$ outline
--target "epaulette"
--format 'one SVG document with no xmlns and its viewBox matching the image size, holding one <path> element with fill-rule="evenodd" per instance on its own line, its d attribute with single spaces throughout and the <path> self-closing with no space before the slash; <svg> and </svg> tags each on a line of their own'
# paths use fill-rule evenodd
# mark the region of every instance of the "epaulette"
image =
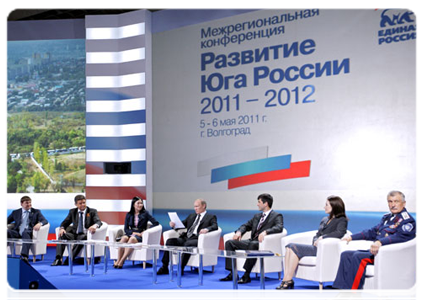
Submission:
<svg viewBox="0 0 423 300">
<path fill-rule="evenodd" d="M 403 219 L 406 220 L 410 218 L 410 216 L 407 211 L 405 211 L 401 213 Z"/>
</svg>

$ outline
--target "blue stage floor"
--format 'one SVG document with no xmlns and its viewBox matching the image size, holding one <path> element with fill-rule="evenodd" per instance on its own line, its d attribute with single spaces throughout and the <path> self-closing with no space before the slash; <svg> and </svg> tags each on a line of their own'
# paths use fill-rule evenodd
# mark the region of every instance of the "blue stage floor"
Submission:
<svg viewBox="0 0 423 300">
<path fill-rule="evenodd" d="M 141 263 L 133 266 L 131 262 L 127 262 L 123 269 L 113 269 L 112 262 L 109 262 L 109 269 L 107 274 L 103 273 L 103 263 L 96 264 L 94 278 L 86 273 L 83 265 L 74 265 L 74 275 L 69 275 L 69 266 L 51 267 L 50 265 L 54 259 L 55 249 L 49 246 L 48 253 L 43 260 L 31 264 L 36 270 L 70 299 L 80 300 L 85 299 L 89 300 L 100 299 L 140 299 L 144 298 L 157 299 L 232 299 L 232 282 L 220 282 L 219 278 L 226 276 L 227 272 L 224 268 L 224 260 L 220 259 L 214 273 L 204 272 L 204 286 L 198 286 L 198 275 L 196 271 L 189 271 L 188 266 L 185 270 L 185 274 L 182 278 L 182 287 L 178 288 L 176 282 L 169 282 L 169 275 L 158 276 L 158 284 L 152 284 L 152 268 L 148 267 L 143 271 Z M 281 292 L 274 290 L 280 283 L 277 277 L 277 273 L 266 274 L 266 299 L 289 299 L 308 300 L 323 299 L 336 295 L 338 291 L 325 287 L 323 294 L 319 294 L 317 282 L 295 279 L 295 290 L 287 292 Z M 251 275 L 253 280 L 250 284 L 238 286 L 239 299 L 260 299 L 260 280 Z M 363 299 L 377 299 L 375 295 L 363 294 Z M 394 300 L 411 299 L 408 297 L 394 296 Z M 420 285 L 419 292 L 415 297 L 420 300 Z"/>
</svg>

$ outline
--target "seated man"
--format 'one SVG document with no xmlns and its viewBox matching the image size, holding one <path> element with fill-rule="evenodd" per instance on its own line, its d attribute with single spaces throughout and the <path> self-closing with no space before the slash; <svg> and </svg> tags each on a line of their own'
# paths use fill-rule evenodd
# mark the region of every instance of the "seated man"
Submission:
<svg viewBox="0 0 423 300">
<path fill-rule="evenodd" d="M 390 213 L 384 215 L 378 225 L 371 228 L 344 238 L 348 242 L 355 240 L 370 240 L 374 242 L 368 251 L 346 251 L 342 253 L 336 278 L 333 284 L 333 288 L 340 289 L 362 289 L 365 278 L 365 269 L 368 264 L 373 264 L 375 255 L 377 254 L 381 246 L 396 243 L 406 242 L 414 238 L 416 233 L 416 223 L 413 217 L 409 214 L 405 208 L 406 203 L 404 194 L 399 191 L 391 191 L 387 196 Z"/>
<path fill-rule="evenodd" d="M 258 196 L 258 201 L 257 205 L 261 213 L 255 214 L 253 218 L 238 228 L 232 240 L 228 240 L 225 244 L 225 250 L 229 251 L 242 250 L 259 250 L 259 243 L 263 241 L 265 236 L 269 234 L 280 233 L 283 231 L 283 216 L 272 209 L 273 197 L 268 194 L 262 194 Z M 243 284 L 251 282 L 250 275 L 251 271 L 255 264 L 257 259 L 256 258 L 246 259 L 243 268 L 245 269 L 245 273 L 238 282 L 239 284 Z M 225 277 L 220 279 L 220 281 L 229 281 L 233 280 L 232 273 L 232 260 L 227 257 L 225 268 L 231 272 Z M 241 240 L 242 235 L 247 231 L 251 231 L 251 238 L 248 240 Z"/>
<path fill-rule="evenodd" d="M 20 201 L 22 208 L 15 210 L 9 215 L 7 220 L 7 224 L 10 224 L 14 222 L 14 229 L 7 229 L 7 238 L 13 238 L 32 239 L 33 235 L 33 230 L 38 231 L 42 226 L 47 224 L 48 222 L 43 215 L 39 209 L 32 208 L 32 202 L 31 198 L 27 196 L 23 196 Z M 21 258 L 24 262 L 29 263 L 28 258 L 29 251 L 31 246 L 32 245 L 28 243 L 23 243 L 21 251 Z"/>
<path fill-rule="evenodd" d="M 74 201 L 76 208 L 71 209 L 66 217 L 60 225 L 59 239 L 64 240 L 87 240 L 87 232 L 95 233 L 97 228 L 101 227 L 102 223 L 98 215 L 97 210 L 86 206 L 86 200 L 84 195 L 76 195 Z M 56 258 L 51 266 L 57 266 L 62 265 L 62 258 L 66 245 L 62 244 L 57 244 L 56 249 Z M 74 245 L 71 255 L 74 259 L 83 246 L 81 245 Z M 67 232 L 66 228 L 70 228 Z M 72 223 L 74 225 L 69 227 Z"/>
<path fill-rule="evenodd" d="M 166 246 L 177 246 L 196 247 L 198 244 L 198 238 L 199 234 L 204 234 L 218 229 L 217 219 L 215 215 L 211 214 L 206 211 L 207 205 L 206 201 L 202 199 L 197 199 L 194 203 L 194 207 L 195 213 L 190 214 L 186 219 L 181 222 L 187 227 L 187 232 L 182 234 L 179 238 L 171 238 L 166 241 Z M 169 274 L 168 264 L 169 266 L 169 251 L 164 251 L 162 261 L 162 267 L 158 270 L 157 275 Z M 181 270 L 183 271 L 190 258 L 190 254 L 184 253 L 181 259 Z M 175 223 L 171 222 L 169 223 L 172 228 L 175 228 Z"/>
</svg>

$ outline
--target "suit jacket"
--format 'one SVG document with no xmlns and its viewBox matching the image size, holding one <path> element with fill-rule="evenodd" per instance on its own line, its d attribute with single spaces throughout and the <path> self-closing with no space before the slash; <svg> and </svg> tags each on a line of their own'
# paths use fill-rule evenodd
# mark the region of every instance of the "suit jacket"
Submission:
<svg viewBox="0 0 423 300">
<path fill-rule="evenodd" d="M 31 229 L 38 223 L 42 223 L 42 225 L 46 225 L 48 222 L 42 214 L 40 210 L 33 208 L 31 208 L 29 215 L 29 219 L 28 228 Z M 15 224 L 13 230 L 18 231 L 20 226 L 22 222 L 22 208 L 15 210 L 8 216 L 7 223 L 10 224 L 14 222 Z"/>
<path fill-rule="evenodd" d="M 197 229 L 196 236 L 198 237 L 199 232 L 203 229 L 208 229 L 209 232 L 214 231 L 218 229 L 217 218 L 216 216 L 212 214 L 206 213 L 200 222 Z M 192 213 L 184 220 L 182 222 L 188 230 L 194 223 L 197 216 L 197 214 L 196 213 Z M 182 233 L 181 237 L 185 236 L 186 238 L 186 233 Z"/>
<path fill-rule="evenodd" d="M 139 233 L 145 231 L 147 228 L 148 221 L 152 222 L 153 227 L 159 225 L 159 223 L 153 216 L 152 217 L 148 211 L 145 210 L 140 213 L 138 217 L 139 219 L 137 226 L 134 225 L 135 217 L 133 214 L 127 213 L 125 219 L 124 230 L 126 235 L 131 236 L 133 232 L 135 232 Z"/>
<path fill-rule="evenodd" d="M 66 229 L 69 225 L 73 224 L 72 228 L 70 230 L 71 233 L 76 234 L 76 233 L 78 226 L 79 221 L 78 208 L 74 208 L 69 210 L 69 212 L 67 216 L 62 222 L 60 226 L 61 228 L 65 228 Z M 85 228 L 87 229 L 92 226 L 92 225 L 97 224 L 99 229 L 101 227 L 102 223 L 99 217 L 96 209 L 91 208 L 87 207 L 86 209 L 85 218 Z"/>
<path fill-rule="evenodd" d="M 329 219 L 328 217 L 324 217 L 321 222 L 318 231 L 314 237 L 312 243 L 316 240 L 321 236 L 324 238 L 341 238 L 346 234 L 348 223 L 348 221 L 346 217 L 340 217 L 332 219 L 332 220 L 328 225 L 327 223 Z"/>
<path fill-rule="evenodd" d="M 246 231 L 251 231 L 251 241 L 257 235 L 265 231 L 268 234 L 281 233 L 283 230 L 283 218 L 282 214 L 276 212 L 276 211 L 272 210 L 258 231 L 257 230 L 258 225 L 261 219 L 262 213 L 255 214 L 253 218 L 246 223 L 240 226 L 237 230 L 241 232 L 242 236 Z M 255 238 L 256 241 L 259 238 Z"/>
</svg>

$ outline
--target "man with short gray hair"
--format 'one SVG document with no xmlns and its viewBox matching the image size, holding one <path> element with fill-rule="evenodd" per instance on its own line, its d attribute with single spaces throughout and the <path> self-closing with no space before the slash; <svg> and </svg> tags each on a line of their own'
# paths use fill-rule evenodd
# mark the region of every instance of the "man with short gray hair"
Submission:
<svg viewBox="0 0 423 300">
<path fill-rule="evenodd" d="M 390 191 L 387 197 L 388 206 L 391 213 L 385 214 L 377 225 L 372 228 L 341 239 L 349 242 L 353 240 L 370 240 L 374 242 L 368 251 L 346 251 L 342 253 L 336 278 L 333 284 L 333 288 L 340 289 L 362 289 L 364 283 L 365 277 L 366 266 L 374 264 L 374 258 L 382 246 L 390 244 L 405 242 L 415 238 L 416 232 L 416 223 L 413 217 L 407 211 L 405 207 L 406 202 L 404 194 L 399 191 Z"/>
</svg>

